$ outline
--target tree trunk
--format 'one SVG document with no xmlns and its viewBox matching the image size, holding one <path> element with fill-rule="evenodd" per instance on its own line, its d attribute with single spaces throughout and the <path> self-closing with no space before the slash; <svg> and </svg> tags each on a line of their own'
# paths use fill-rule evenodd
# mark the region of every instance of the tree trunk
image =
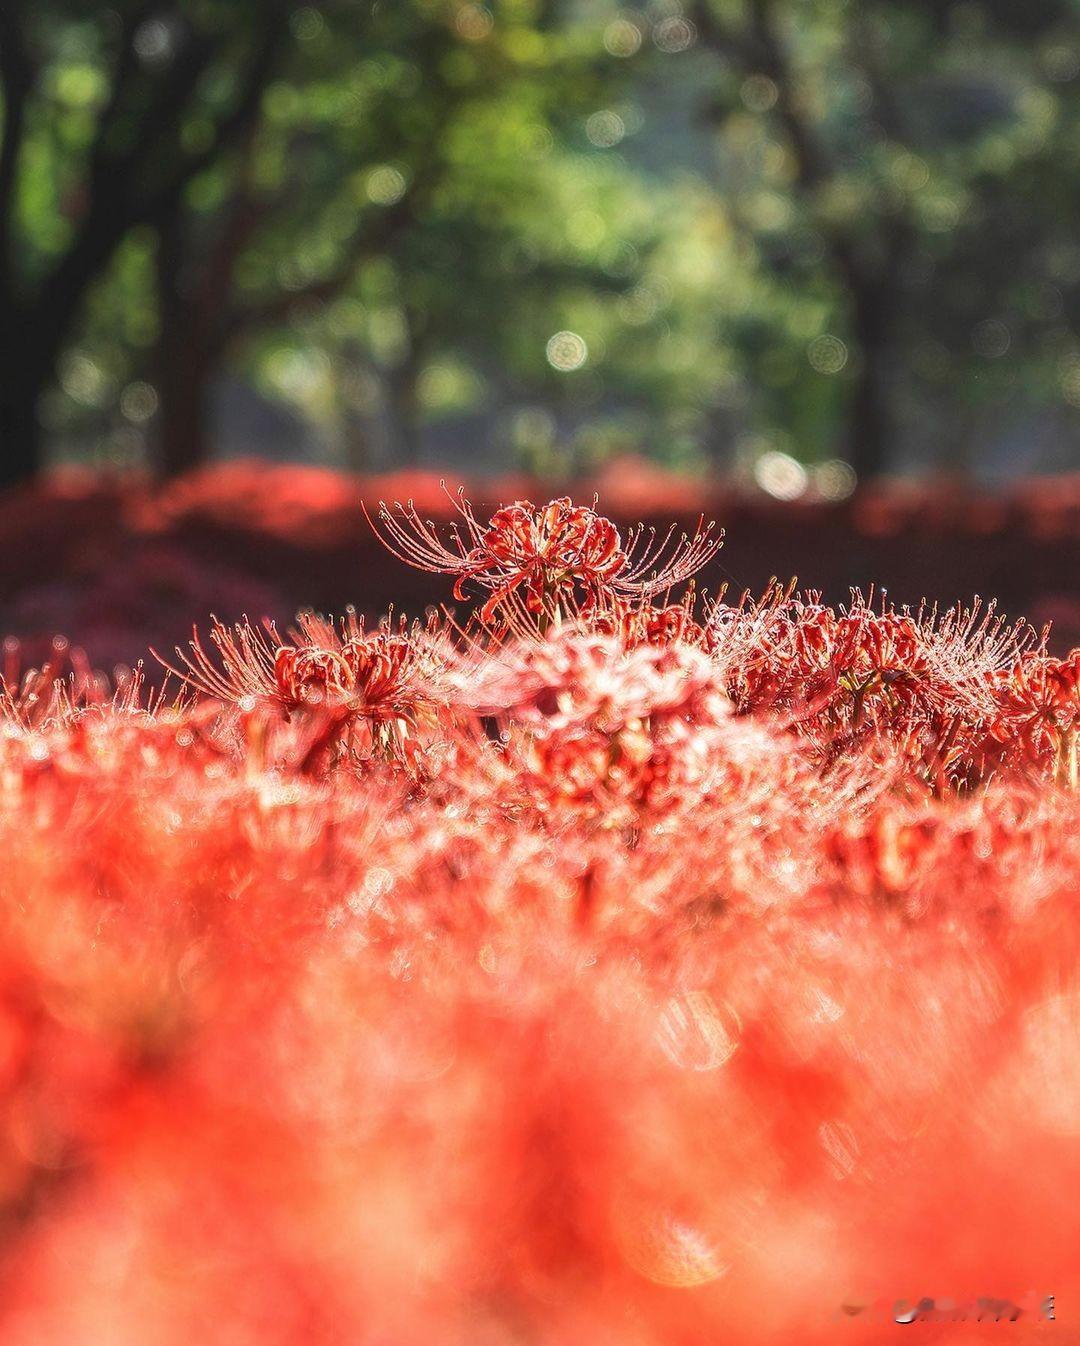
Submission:
<svg viewBox="0 0 1080 1346">
<path fill-rule="evenodd" d="M 387 403 L 390 450 L 392 460 L 397 464 L 413 466 L 419 461 L 421 445 L 417 385 L 420 369 L 420 360 L 414 351 L 387 375 Z"/>
<path fill-rule="evenodd" d="M 43 438 L 38 416 L 38 403 L 48 379 L 39 371 L 16 360 L 10 352 L 5 352 L 5 363 L 0 379 L 0 488 L 10 487 L 33 479 L 43 467 Z"/>
<path fill-rule="evenodd" d="M 703 439 L 703 446 L 708 460 L 709 470 L 714 479 L 723 481 L 730 477 L 734 466 L 734 448 L 736 436 L 731 415 L 725 410 L 714 408 L 706 421 Z"/>
<path fill-rule="evenodd" d="M 169 479 L 194 469 L 206 462 L 209 455 L 207 424 L 211 369 L 201 352 L 193 349 L 177 350 L 172 342 L 164 341 L 162 345 L 158 382 L 159 402 L 157 446 L 157 468 L 159 476 Z"/>
<path fill-rule="evenodd" d="M 864 483 L 882 475 L 890 465 L 892 457 L 893 424 L 890 403 L 888 363 L 889 359 L 891 308 L 886 297 L 877 287 L 869 286 L 854 295 L 853 325 L 858 347 L 859 365 L 848 415 L 848 458 L 859 482 Z"/>
<path fill-rule="evenodd" d="M 155 362 L 159 401 L 156 459 L 156 473 L 167 480 L 198 467 L 207 460 L 209 448 L 206 425 L 213 361 L 207 353 L 197 294 L 191 282 L 188 263 L 188 238 L 183 217 L 178 212 L 159 231 L 156 271 L 160 326 Z"/>
<path fill-rule="evenodd" d="M 350 411 L 344 416 L 341 441 L 345 464 L 349 470 L 359 473 L 368 473 L 372 467 L 371 441 L 369 420 L 354 411 Z"/>
</svg>

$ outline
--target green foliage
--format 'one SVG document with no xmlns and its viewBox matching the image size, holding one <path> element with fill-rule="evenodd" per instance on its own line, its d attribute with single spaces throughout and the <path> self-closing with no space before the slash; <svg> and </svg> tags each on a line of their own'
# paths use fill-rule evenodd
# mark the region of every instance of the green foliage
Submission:
<svg viewBox="0 0 1080 1346">
<path fill-rule="evenodd" d="M 223 372 L 297 408 L 339 455 L 366 462 L 409 455 L 466 425 L 486 451 L 569 472 L 628 448 L 686 467 L 749 465 L 769 447 L 812 462 L 848 452 L 866 472 L 920 452 L 941 462 L 1002 424 L 1051 415 L 1067 430 L 1080 404 L 1080 257 L 1072 225 L 1080 182 L 1080 54 L 1072 0 L 1029 6 L 1006 0 L 697 0 L 639 8 L 600 3 L 327 0 L 304 7 L 259 0 L 97 6 L 41 0 L 13 4 L 8 24 L 32 69 L 6 231 L 9 273 L 0 307 L 35 325 L 56 278 L 70 275 L 71 314 L 39 364 L 58 382 L 42 413 L 58 437 L 126 428 L 128 450 L 153 427 L 146 390 L 162 385 L 161 420 L 172 414 L 165 368 L 190 358 L 193 388 Z M 72 268 L 104 194 L 114 193 L 120 224 L 80 272 Z M 19 73 L 9 38 L 1 77 L 8 91 Z"/>
</svg>

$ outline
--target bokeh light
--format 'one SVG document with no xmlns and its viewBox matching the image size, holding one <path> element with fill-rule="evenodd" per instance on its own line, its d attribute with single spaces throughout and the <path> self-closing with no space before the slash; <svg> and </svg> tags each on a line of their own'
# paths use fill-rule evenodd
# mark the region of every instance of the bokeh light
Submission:
<svg viewBox="0 0 1080 1346">
<path fill-rule="evenodd" d="M 313 41 L 322 35 L 326 26 L 325 19 L 318 9 L 308 6 L 294 11 L 290 19 L 290 26 L 297 39 L 303 42 Z"/>
<path fill-rule="evenodd" d="M 833 459 L 813 466 L 810 473 L 813 489 L 820 498 L 830 501 L 843 501 L 853 495 L 857 484 L 857 478 L 854 469 L 847 463 L 839 459 Z"/>
<path fill-rule="evenodd" d="M 754 466 L 754 478 L 760 488 L 775 499 L 786 502 L 796 500 L 805 493 L 808 485 L 808 475 L 806 469 L 792 455 L 776 450 L 763 453 Z"/>
<path fill-rule="evenodd" d="M 1043 51 L 1041 59 L 1048 78 L 1056 83 L 1066 83 L 1075 79 L 1080 75 L 1080 46 L 1058 43 L 1047 48 Z"/>
<path fill-rule="evenodd" d="M 807 357 L 813 369 L 819 373 L 830 375 L 838 373 L 844 368 L 848 360 L 848 350 L 846 344 L 835 335 L 824 334 L 815 338 L 808 346 Z"/>
<path fill-rule="evenodd" d="M 631 57 L 639 51 L 643 40 L 642 32 L 638 25 L 628 19 L 615 19 L 608 24 L 604 31 L 603 40 L 605 48 L 612 56 L 623 58 Z"/>
<path fill-rule="evenodd" d="M 144 424 L 153 418 L 159 408 L 159 396 L 153 385 L 143 381 L 136 381 L 127 385 L 121 395 L 120 406 L 123 417 L 135 424 Z"/>
<path fill-rule="evenodd" d="M 582 368 L 588 359 L 589 351 L 585 340 L 577 333 L 567 330 L 556 332 L 546 344 L 546 356 L 549 364 L 555 369 L 561 372 L 571 372 Z"/>
<path fill-rule="evenodd" d="M 1059 369 L 1059 382 L 1062 394 L 1067 403 L 1072 406 L 1080 408 L 1080 352 L 1067 357 L 1060 362 Z"/>
<path fill-rule="evenodd" d="M 1011 335 L 1006 324 L 996 319 L 988 319 L 976 325 L 972 332 L 972 346 L 976 353 L 987 359 L 999 359 L 1008 352 L 1011 342 Z"/>
<path fill-rule="evenodd" d="M 140 61 L 150 66 L 159 66 L 167 64 L 173 57 L 176 45 L 176 33 L 172 24 L 164 18 L 153 18 L 146 20 L 136 29 L 133 40 L 134 49 Z"/>
<path fill-rule="evenodd" d="M 372 203 L 385 206 L 395 204 L 404 196 L 407 185 L 405 177 L 399 169 L 389 165 L 384 165 L 371 169 L 366 178 L 366 192 Z"/>
<path fill-rule="evenodd" d="M 660 51 L 669 54 L 676 54 L 685 51 L 695 43 L 697 35 L 695 25 L 682 16 L 671 16 L 661 20 L 654 25 L 652 34 L 653 42 Z"/>
<path fill-rule="evenodd" d="M 626 125 L 621 116 L 610 110 L 603 110 L 590 115 L 585 126 L 587 137 L 591 143 L 600 148 L 612 148 L 620 142 L 626 134 Z"/>
<path fill-rule="evenodd" d="M 457 11 L 454 21 L 455 30 L 465 40 L 475 42 L 481 41 L 490 34 L 494 26 L 494 17 L 490 9 L 485 6 L 473 4 L 464 4 Z"/>
<path fill-rule="evenodd" d="M 75 401 L 88 407 L 100 408 L 106 405 L 112 390 L 111 380 L 100 364 L 83 352 L 76 350 L 66 356 L 60 367 L 59 376 L 60 385 L 65 393 Z"/>
<path fill-rule="evenodd" d="M 745 78 L 740 87 L 740 98 L 749 111 L 760 113 L 766 112 L 775 106 L 779 93 L 778 87 L 773 79 L 764 74 L 756 73 Z"/>
</svg>

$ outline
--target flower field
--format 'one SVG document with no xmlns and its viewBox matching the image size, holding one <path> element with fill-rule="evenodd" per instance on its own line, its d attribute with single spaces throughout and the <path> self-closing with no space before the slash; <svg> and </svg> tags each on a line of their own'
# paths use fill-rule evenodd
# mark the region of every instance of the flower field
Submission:
<svg viewBox="0 0 1080 1346">
<path fill-rule="evenodd" d="M 106 508 L 76 492 L 32 599 L 8 599 L 22 638 L 5 643 L 0 729 L 0 1340 L 7 1346 L 688 1346 L 886 1342 L 914 1312 L 921 1341 L 1080 1341 L 1080 659 L 1051 632 L 999 616 L 993 605 L 906 607 L 870 590 L 839 605 L 787 583 L 694 589 L 727 561 L 720 530 L 707 522 L 632 530 L 569 498 L 480 510 L 463 496 L 351 508 L 384 553 L 413 612 L 433 594 L 451 606 L 405 616 L 301 614 L 292 625 L 211 616 L 176 650 L 147 612 L 145 666 L 128 653 L 136 583 L 116 569 L 115 609 L 85 620 L 71 579 L 75 514 Z M 141 558 L 181 608 L 202 584 L 229 605 L 229 560 L 180 563 L 158 505 L 141 524 Z M 1038 510 L 1044 543 L 1074 526 L 1053 502 Z M 47 630 L 66 610 L 90 657 Z M 280 549 L 298 533 L 285 500 L 275 516 Z M 104 680 L 93 640 L 130 665 Z M 194 507 L 174 497 L 169 528 Z"/>
</svg>

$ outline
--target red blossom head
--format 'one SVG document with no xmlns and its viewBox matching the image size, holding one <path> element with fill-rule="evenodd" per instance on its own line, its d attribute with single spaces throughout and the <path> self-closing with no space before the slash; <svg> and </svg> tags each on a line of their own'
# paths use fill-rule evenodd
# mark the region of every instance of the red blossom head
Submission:
<svg viewBox="0 0 1080 1346">
<path fill-rule="evenodd" d="M 439 538 L 435 522 L 422 519 L 411 502 L 380 503 L 374 530 L 393 554 L 415 568 L 455 576 L 454 597 L 463 598 L 470 582 L 490 592 L 480 617 L 488 625 L 498 615 L 511 622 L 516 612 L 541 618 L 541 627 L 568 607 L 588 611 L 624 599 L 644 600 L 685 582 L 712 559 L 722 544 L 722 534 L 701 519 L 694 533 L 677 535 L 674 526 L 659 538 L 655 530 L 635 527 L 624 542 L 615 524 L 591 507 L 575 505 L 565 496 L 540 507 L 524 500 L 498 510 L 485 525 L 479 522 L 470 503 L 460 491 L 451 500 L 461 521 L 450 524 L 449 546 Z"/>
</svg>

